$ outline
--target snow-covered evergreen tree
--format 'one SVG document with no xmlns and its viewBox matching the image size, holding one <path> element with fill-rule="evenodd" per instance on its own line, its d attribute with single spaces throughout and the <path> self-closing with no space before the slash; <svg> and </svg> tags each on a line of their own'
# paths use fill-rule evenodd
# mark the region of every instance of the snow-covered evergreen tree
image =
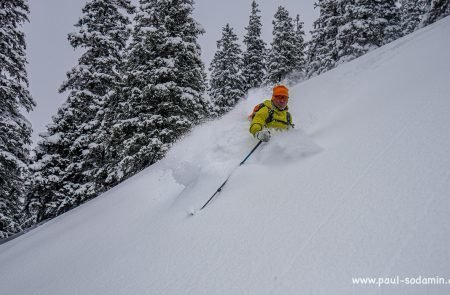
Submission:
<svg viewBox="0 0 450 295">
<path fill-rule="evenodd" d="M 396 39 L 401 35 L 399 10 L 395 0 L 382 0 L 378 1 L 364 0 L 359 1 L 349 0 L 343 0 L 339 2 L 339 11 L 341 16 L 339 29 L 337 37 L 338 63 L 346 62 L 358 57 L 370 51 Z"/>
<path fill-rule="evenodd" d="M 382 28 L 382 45 L 389 43 L 399 38 L 404 34 L 402 34 L 401 19 L 401 13 L 400 9 L 397 5 L 397 0 L 385 0 L 381 1 L 378 1 L 376 12 L 377 21 L 379 21 Z"/>
<path fill-rule="evenodd" d="M 401 17 L 402 35 L 406 35 L 416 30 L 420 22 L 421 17 L 423 13 L 424 5 L 425 0 L 402 0 L 401 5 Z"/>
<path fill-rule="evenodd" d="M 255 0 L 252 3 L 252 8 L 249 23 L 249 25 L 245 28 L 247 32 L 244 38 L 244 42 L 246 49 L 243 55 L 243 67 L 242 74 L 244 78 L 245 86 L 244 90 L 246 91 L 251 88 L 259 87 L 263 82 L 265 74 L 265 60 L 266 50 L 265 43 L 261 37 L 261 32 L 262 28 L 261 17 L 258 13 L 260 12 L 258 5 Z"/>
<path fill-rule="evenodd" d="M 21 220 L 20 215 L 23 208 L 23 199 L 25 190 L 24 181 L 28 173 L 30 136 L 32 132 L 31 125 L 21 112 L 24 110 L 30 112 L 36 104 L 28 90 L 28 82 L 26 68 L 25 38 L 21 25 L 28 20 L 29 9 L 27 0 L 16 0 L 14 1 L 0 1 L 0 8 L 0 239 L 4 238 L 21 230 Z"/>
<path fill-rule="evenodd" d="M 295 32 L 293 21 L 286 8 L 279 6 L 273 20 L 273 39 L 267 60 L 267 71 L 265 79 L 265 84 L 272 85 L 284 80 L 287 76 L 293 72 L 296 66 L 297 51 L 296 42 L 297 42 Z"/>
<path fill-rule="evenodd" d="M 102 150 L 98 142 L 105 105 L 121 79 L 120 68 L 122 57 L 122 52 L 126 45 L 130 31 L 128 27 L 131 22 L 126 12 L 133 13 L 134 9 L 129 0 L 90 0 L 82 10 L 83 14 L 76 25 L 78 32 L 69 34 L 70 44 L 75 48 L 80 48 L 85 50 L 79 60 L 78 64 L 67 73 L 67 79 L 61 86 L 60 92 L 70 91 L 66 102 L 59 110 L 57 115 L 53 117 L 53 124 L 48 126 L 48 132 L 44 134 L 36 150 L 36 161 L 34 165 L 34 175 L 28 202 L 28 209 L 31 214 L 33 222 L 58 215 L 97 195 L 102 189 L 96 182 L 97 172 L 105 164 Z"/>
<path fill-rule="evenodd" d="M 108 169 L 107 182 L 111 185 L 121 181 L 161 159 L 175 141 L 208 116 L 209 106 L 203 95 L 206 88 L 206 76 L 201 58 L 198 38 L 205 30 L 193 19 L 193 0 L 140 0 L 140 9 L 135 19 L 135 26 L 127 52 L 125 86 L 122 92 L 114 100 L 111 114 L 115 119 L 115 124 L 112 125 L 108 156 L 112 161 Z"/>
<path fill-rule="evenodd" d="M 314 29 L 311 33 L 312 36 L 308 46 L 307 69 L 307 76 L 310 77 L 323 73 L 335 67 L 337 59 L 337 52 L 336 39 L 338 31 L 340 16 L 338 10 L 338 2 L 334 0 L 320 0 L 314 5 L 320 9 L 320 13 L 318 18 L 313 25 Z"/>
<path fill-rule="evenodd" d="M 69 149 L 68 142 L 64 141 L 66 131 L 70 128 L 72 118 L 66 117 L 71 113 L 66 113 L 65 109 L 66 104 L 58 110 L 58 114 L 52 117 L 54 123 L 47 125 L 47 131 L 38 135 L 42 137 L 34 151 L 35 155 L 31 167 L 31 173 L 28 194 L 27 192 L 26 207 L 27 217 L 26 226 L 30 226 L 50 217 L 54 217 L 63 212 L 63 210 L 58 211 L 58 203 L 65 199 L 64 183 L 65 177 L 65 168 L 71 164 L 68 153 Z"/>
<path fill-rule="evenodd" d="M 305 33 L 303 29 L 304 23 L 300 20 L 300 16 L 297 14 L 296 18 L 294 22 L 295 34 L 295 47 L 294 64 L 293 71 L 288 77 L 288 83 L 295 84 L 301 81 L 305 76 L 306 68 L 306 64 L 305 49 L 306 45 L 304 39 Z"/>
<path fill-rule="evenodd" d="M 440 19 L 449 15 L 450 15 L 450 0 L 426 0 L 426 2 L 423 15 L 420 23 L 419 24 L 419 28 L 421 28 L 433 23 Z"/>
<path fill-rule="evenodd" d="M 211 63 L 209 69 L 211 73 L 209 93 L 212 100 L 217 108 L 219 114 L 223 114 L 231 110 L 241 98 L 245 97 L 245 92 L 244 79 L 241 72 L 242 64 L 242 53 L 238 43 L 237 44 L 238 38 L 228 23 L 222 30 L 222 37 L 217 43 L 217 50 Z"/>
</svg>

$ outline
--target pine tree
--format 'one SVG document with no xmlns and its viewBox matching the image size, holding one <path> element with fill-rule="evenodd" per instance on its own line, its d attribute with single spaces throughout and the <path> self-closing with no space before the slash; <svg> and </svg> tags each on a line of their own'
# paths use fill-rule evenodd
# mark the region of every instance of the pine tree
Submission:
<svg viewBox="0 0 450 295">
<path fill-rule="evenodd" d="M 209 69 L 211 73 L 209 93 L 213 102 L 218 108 L 218 113 L 223 114 L 231 110 L 245 94 L 244 88 L 244 80 L 241 73 L 242 63 L 241 50 L 237 42 L 238 38 L 234 33 L 232 28 L 227 23 L 222 32 L 222 37 L 217 43 L 217 50 L 212 61 Z"/>
<path fill-rule="evenodd" d="M 289 74 L 288 79 L 290 84 L 295 84 L 301 81 L 305 77 L 306 67 L 305 49 L 306 45 L 304 39 L 305 34 L 303 28 L 304 23 L 300 21 L 300 17 L 298 13 L 294 22 L 295 24 L 295 41 L 294 45 L 295 49 L 294 62 L 293 73 Z"/>
<path fill-rule="evenodd" d="M 52 119 L 53 123 L 46 126 L 48 131 L 38 134 L 41 138 L 37 146 L 34 150 L 35 155 L 31 167 L 31 174 L 28 192 L 26 199 L 26 207 L 27 217 L 26 226 L 30 226 L 43 220 L 49 218 L 54 217 L 63 212 L 63 210 L 58 210 L 58 203 L 66 197 L 64 189 L 65 171 L 65 167 L 71 165 L 68 154 L 68 142 L 63 139 L 66 132 L 70 127 L 72 118 L 68 118 L 67 115 L 71 115 L 69 110 L 67 113 L 64 105 Z"/>
<path fill-rule="evenodd" d="M 265 79 L 265 84 L 269 85 L 278 83 L 284 79 L 295 70 L 296 62 L 297 52 L 296 43 L 296 39 L 293 21 L 285 7 L 279 6 L 274 18 L 273 25 L 273 40 L 271 44 L 271 48 L 268 55 L 267 66 L 267 73 Z"/>
<path fill-rule="evenodd" d="M 419 24 L 419 28 L 422 28 L 439 20 L 440 19 L 450 15 L 450 0 L 426 0 L 426 3 L 423 16 L 422 17 L 421 21 Z"/>
<path fill-rule="evenodd" d="M 128 48 L 125 69 L 126 74 L 122 91 L 113 101 L 112 114 L 116 120 L 111 130 L 111 139 L 109 143 L 108 158 L 113 160 L 108 169 L 107 182 L 112 185 L 125 179 L 161 159 L 175 141 L 208 116 L 209 106 L 203 95 L 206 87 L 204 67 L 200 57 L 200 48 L 197 39 L 205 30 L 193 19 L 193 0 L 140 0 L 140 10 L 135 19 L 135 26 L 132 36 L 132 40 Z"/>
<path fill-rule="evenodd" d="M 32 131 L 30 122 L 21 114 L 22 109 L 28 112 L 32 110 L 35 104 L 31 95 L 28 90 L 28 80 L 25 66 L 27 62 L 25 50 L 26 46 L 24 34 L 20 26 L 28 20 L 29 8 L 26 0 L 17 0 L 15 1 L 0 1 L 0 8 L 0 239 L 4 238 L 21 230 L 21 212 L 23 208 L 22 200 L 25 190 L 24 181 L 28 172 L 30 139 Z"/>
<path fill-rule="evenodd" d="M 353 0 L 342 0 L 339 4 L 339 9 L 341 16 L 339 31 L 337 37 L 338 63 L 347 62 L 385 44 L 394 40 L 400 36 L 400 17 L 399 10 L 396 6 L 395 0 L 372 1 L 368 0 L 355 1 Z"/>
<path fill-rule="evenodd" d="M 386 0 L 378 2 L 376 13 L 377 20 L 382 28 L 382 45 L 384 45 L 393 41 L 394 41 L 402 36 L 401 18 L 401 14 L 400 10 L 397 6 L 397 0 Z"/>
<path fill-rule="evenodd" d="M 320 9 L 320 14 L 318 19 L 313 24 L 314 28 L 311 34 L 312 34 L 311 41 L 309 42 L 307 62 L 307 76 L 310 77 L 323 73 L 335 67 L 337 59 L 337 50 L 336 39 L 338 32 L 340 17 L 338 10 L 338 3 L 334 0 L 320 0 L 314 5 Z"/>
<path fill-rule="evenodd" d="M 60 92 L 70 91 L 67 100 L 59 110 L 57 116 L 53 117 L 53 124 L 48 126 L 48 132 L 42 135 L 42 139 L 36 150 L 36 162 L 34 166 L 34 178 L 30 194 L 28 207 L 34 222 L 47 218 L 56 216 L 96 196 L 101 189 L 95 181 L 98 171 L 105 164 L 98 141 L 105 105 L 121 79 L 120 68 L 123 50 L 126 44 L 130 31 L 128 27 L 131 23 L 128 17 L 124 12 L 133 13 L 134 9 L 129 0 L 90 0 L 82 10 L 83 14 L 76 25 L 78 32 L 69 34 L 69 42 L 75 48 L 85 49 L 77 65 L 67 73 L 67 79 L 60 88 Z"/>
<path fill-rule="evenodd" d="M 251 88 L 259 87 L 262 83 L 265 75 L 265 56 L 266 52 L 265 43 L 261 37 L 261 31 L 262 29 L 261 16 L 257 14 L 260 12 L 256 1 L 252 1 L 252 9 L 248 26 L 245 28 L 247 32 L 243 41 L 246 46 L 246 50 L 243 54 L 243 67 L 242 74 L 244 78 L 245 88 L 245 92 Z"/>
<path fill-rule="evenodd" d="M 401 4 L 401 17 L 402 35 L 406 35 L 414 31 L 418 26 L 420 22 L 421 17 L 423 13 L 423 5 L 424 0 L 403 0 Z"/>
</svg>

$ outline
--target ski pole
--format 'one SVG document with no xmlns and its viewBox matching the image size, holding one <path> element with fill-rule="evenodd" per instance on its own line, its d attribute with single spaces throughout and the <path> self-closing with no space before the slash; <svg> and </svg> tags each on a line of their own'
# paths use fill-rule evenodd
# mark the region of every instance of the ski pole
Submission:
<svg viewBox="0 0 450 295">
<path fill-rule="evenodd" d="M 223 183 L 216 191 L 207 201 L 199 210 L 203 210 L 216 195 L 220 192 L 227 182 L 235 170 L 245 163 L 245 162 L 260 145 L 261 145 L 262 141 L 259 141 L 256 145 L 238 166 L 234 169 Z"/>
</svg>

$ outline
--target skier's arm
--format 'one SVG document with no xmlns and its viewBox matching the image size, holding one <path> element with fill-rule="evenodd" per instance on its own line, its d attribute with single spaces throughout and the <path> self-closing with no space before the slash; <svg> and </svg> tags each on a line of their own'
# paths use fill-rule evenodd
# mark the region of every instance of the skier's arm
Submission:
<svg viewBox="0 0 450 295">
<path fill-rule="evenodd" d="M 256 112 L 254 117 L 250 125 L 250 133 L 254 136 L 257 132 L 262 130 L 264 127 L 266 123 L 266 119 L 268 118 L 269 114 L 268 108 L 267 107 L 263 107 Z"/>
</svg>

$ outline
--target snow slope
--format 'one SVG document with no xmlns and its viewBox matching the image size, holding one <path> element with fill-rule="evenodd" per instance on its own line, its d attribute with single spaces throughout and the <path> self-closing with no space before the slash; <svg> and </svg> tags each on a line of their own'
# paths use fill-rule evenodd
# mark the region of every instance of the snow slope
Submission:
<svg viewBox="0 0 450 295">
<path fill-rule="evenodd" d="M 262 145 L 249 160 L 234 173 L 221 193 L 206 209 L 189 218 L 187 212 L 203 204 L 257 142 L 248 134 L 246 116 L 254 105 L 264 97 L 263 90 L 256 90 L 232 112 L 220 120 L 203 124 L 174 146 L 167 158 L 96 199 L 14 240 L 0 246 L 0 294 L 209 294 L 450 294 L 450 285 L 358 285 L 351 283 L 354 277 L 450 277 L 450 220 L 450 17 L 439 22 L 320 76 L 291 88 L 290 106 L 297 129 L 275 135 L 270 143 Z"/>
</svg>

